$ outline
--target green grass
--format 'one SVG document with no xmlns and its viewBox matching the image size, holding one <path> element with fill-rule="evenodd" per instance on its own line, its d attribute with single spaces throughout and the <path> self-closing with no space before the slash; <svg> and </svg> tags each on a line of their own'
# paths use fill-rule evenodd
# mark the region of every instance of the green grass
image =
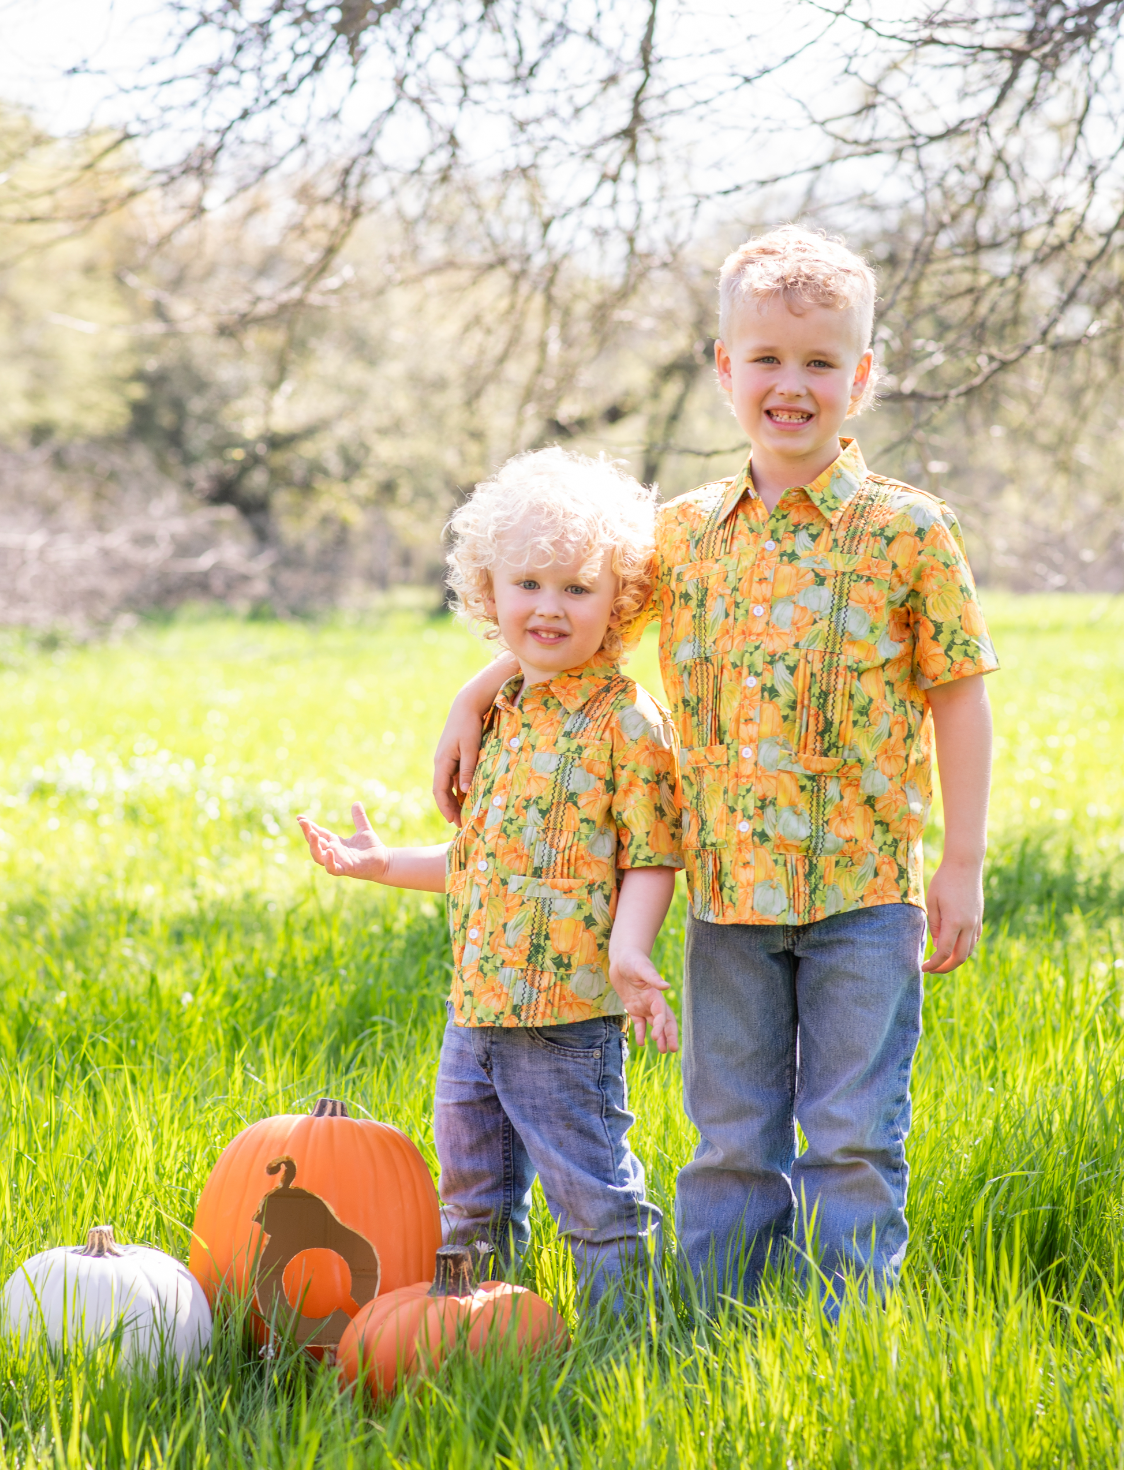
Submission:
<svg viewBox="0 0 1124 1470">
<path fill-rule="evenodd" d="M 5 1465 L 566 1466 L 1124 1466 L 1124 923 L 1124 615 L 1113 602 L 1059 597 L 988 602 L 1004 668 L 990 683 L 999 736 L 987 937 L 973 963 L 930 984 L 916 1077 L 910 1253 L 900 1291 L 884 1309 L 850 1305 L 832 1331 L 791 1281 L 779 1281 L 760 1305 L 697 1321 L 682 1305 L 651 1312 L 643 1326 L 576 1320 L 572 1352 L 534 1364 L 454 1359 L 380 1412 L 338 1395 L 331 1373 L 285 1356 L 266 1363 L 245 1349 L 236 1323 L 221 1324 L 210 1359 L 184 1379 L 118 1375 L 107 1352 L 62 1360 L 0 1343 L 0 1461 Z M 305 860 L 293 814 L 304 807 L 341 821 L 356 793 L 393 838 L 438 840 L 444 828 L 429 811 L 429 755 L 450 692 L 485 652 L 448 622 L 401 612 L 367 628 L 203 621 L 143 629 L 112 645 L 43 647 L 13 635 L 0 645 L 0 1080 L 4 1092 L 1 1275 L 39 1248 L 81 1240 L 93 1222 L 185 1257 L 195 1200 L 220 1149 L 247 1122 L 330 1093 L 407 1129 L 433 1164 L 429 1107 L 448 965 L 442 916 L 433 901 L 334 884 Z M 636 1138 L 656 1200 L 670 1211 L 676 1171 L 693 1146 L 674 1063 L 641 1053 L 630 1062 Z M 530 1272 L 567 1301 L 565 1264 L 539 1202 Z M 683 917 L 681 898 L 659 942 L 665 974 L 678 979 Z M 632 668 L 655 685 L 654 649 L 646 642 Z"/>
</svg>

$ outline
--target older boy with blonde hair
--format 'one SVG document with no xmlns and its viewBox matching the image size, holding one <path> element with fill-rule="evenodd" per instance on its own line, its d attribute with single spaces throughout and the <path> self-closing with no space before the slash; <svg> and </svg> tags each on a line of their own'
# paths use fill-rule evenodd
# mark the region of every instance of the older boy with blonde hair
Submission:
<svg viewBox="0 0 1124 1470">
<path fill-rule="evenodd" d="M 536 1174 L 592 1300 L 619 1299 L 621 1272 L 644 1257 L 657 1234 L 661 1212 L 645 1198 L 643 1168 L 629 1144 L 622 1025 L 631 1016 L 640 1043 L 649 1025 L 660 1051 L 677 1050 L 677 1026 L 650 955 L 680 868 L 676 738 L 667 712 L 619 669 L 623 648 L 638 629 L 652 589 L 653 495 L 609 463 L 550 449 L 512 459 L 451 518 L 450 582 L 463 614 L 503 641 L 517 667 L 490 705 L 479 764 L 466 795 L 462 827 L 453 842 L 422 849 L 387 849 L 356 804 L 356 835 L 346 840 L 302 816 L 312 855 L 331 873 L 446 894 L 455 965 L 436 1087 L 435 1132 L 447 1239 L 489 1239 L 504 1255 L 526 1249 L 531 1187 Z"/>
<path fill-rule="evenodd" d="M 889 1287 L 900 1270 L 907 1242 L 905 1138 L 911 1122 L 910 1072 L 921 1029 L 922 971 L 944 973 L 967 959 L 981 933 L 991 718 L 981 676 L 997 667 L 955 517 L 936 497 L 871 473 L 841 426 L 872 398 L 874 273 L 842 243 L 794 226 L 746 242 L 722 266 L 716 372 L 752 451 L 739 475 L 707 485 L 664 506 L 658 517 L 656 590 L 663 680 L 680 734 L 684 846 L 690 897 L 684 997 L 684 1095 L 700 1144 L 679 1176 L 677 1210 L 679 1244 L 698 1279 L 749 1295 L 788 1238 L 818 1264 L 833 1299 L 848 1275 Z M 483 676 L 459 696 L 437 760 L 435 788 L 452 816 L 451 776 L 471 768 Z M 925 894 L 921 838 L 930 806 L 934 738 L 943 779 L 944 855 Z M 926 909 L 935 952 L 923 965 Z M 807 1141 L 797 1155 L 795 1123 Z"/>
</svg>

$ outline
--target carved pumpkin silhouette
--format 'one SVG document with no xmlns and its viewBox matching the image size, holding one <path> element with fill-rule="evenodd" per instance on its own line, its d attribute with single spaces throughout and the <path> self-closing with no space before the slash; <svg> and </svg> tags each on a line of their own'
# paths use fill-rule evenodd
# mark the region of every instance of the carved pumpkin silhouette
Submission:
<svg viewBox="0 0 1124 1470">
<path fill-rule="evenodd" d="M 213 1306 L 221 1288 L 253 1303 L 253 1328 L 260 1342 L 266 1340 L 269 1326 L 290 1331 L 317 1358 L 333 1347 L 353 1314 L 379 1290 L 391 1290 L 432 1274 L 441 1233 L 437 1196 L 425 1162 L 412 1142 L 393 1126 L 349 1117 L 343 1103 L 321 1098 L 311 1115 L 286 1115 L 265 1119 L 244 1130 L 224 1149 L 205 1186 L 196 1211 L 189 1265 Z"/>
<path fill-rule="evenodd" d="M 281 1186 L 264 1197 L 253 1219 L 268 1239 L 259 1257 L 256 1275 L 256 1294 L 259 1312 L 273 1327 L 284 1326 L 300 1345 L 308 1348 L 334 1346 L 358 1309 L 378 1295 L 380 1271 L 378 1256 L 368 1240 L 344 1226 L 321 1198 L 294 1185 L 296 1165 L 292 1157 L 284 1156 L 266 1165 L 267 1175 L 284 1174 Z M 324 1291 L 314 1296 L 316 1273 L 308 1280 L 286 1281 L 286 1267 L 310 1250 L 332 1252 L 342 1260 L 349 1274 L 345 1279 L 340 1272 L 328 1290 L 337 1299 L 346 1291 L 346 1299 L 323 1315 L 314 1314 L 324 1304 Z M 297 1286 L 295 1305 L 285 1286 Z"/>
</svg>

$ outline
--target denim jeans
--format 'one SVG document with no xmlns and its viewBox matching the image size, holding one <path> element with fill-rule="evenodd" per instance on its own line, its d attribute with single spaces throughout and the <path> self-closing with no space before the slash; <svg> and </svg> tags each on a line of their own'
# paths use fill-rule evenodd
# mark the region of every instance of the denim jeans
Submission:
<svg viewBox="0 0 1124 1470">
<path fill-rule="evenodd" d="M 695 1155 L 679 1174 L 676 1214 L 679 1246 L 705 1293 L 716 1287 L 748 1298 L 754 1294 L 767 1263 L 778 1260 L 783 1243 L 791 1239 L 837 1289 L 844 1275 L 862 1276 L 880 1291 L 892 1286 L 900 1270 L 908 1235 L 905 1209 L 908 1172 L 903 1145 L 911 1122 L 910 1071 L 921 1032 L 924 913 L 913 905 L 892 904 L 853 911 L 799 926 L 718 925 L 689 918 L 684 996 L 684 1088 L 686 1111 L 701 1135 Z M 799 1123 L 808 1145 L 797 1157 L 795 1123 Z"/>
<path fill-rule="evenodd" d="M 628 1110 L 624 1064 L 627 1043 L 617 1019 L 603 1018 L 541 1028 L 457 1027 L 450 1018 L 443 1037 L 436 1085 L 435 1138 L 439 1160 L 445 1242 L 489 1239 L 505 1262 L 528 1246 L 531 1187 L 537 1172 L 553 1219 L 573 1254 L 578 1284 L 594 1305 L 611 1289 L 619 1307 L 622 1273 L 637 1262 L 647 1263 L 649 1242 L 656 1243 L 661 1212 L 644 1198 L 644 1169 L 626 1140 L 634 1118 Z"/>
</svg>

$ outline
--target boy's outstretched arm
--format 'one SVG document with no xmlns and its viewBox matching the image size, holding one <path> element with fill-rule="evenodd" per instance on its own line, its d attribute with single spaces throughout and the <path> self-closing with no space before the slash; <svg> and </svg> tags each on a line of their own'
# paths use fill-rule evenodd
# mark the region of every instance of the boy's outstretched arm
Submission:
<svg viewBox="0 0 1124 1470">
<path fill-rule="evenodd" d="M 461 806 L 475 770 L 480 747 L 483 719 L 501 688 L 518 671 L 519 665 L 512 654 L 505 651 L 465 684 L 454 699 L 435 752 L 433 794 L 439 809 L 445 818 L 459 827 Z"/>
<path fill-rule="evenodd" d="M 351 838 L 343 838 L 302 814 L 297 820 L 308 842 L 312 857 L 332 875 L 364 879 L 396 887 L 443 893 L 446 887 L 446 861 L 447 843 L 423 848 L 388 848 L 374 830 L 361 803 L 355 802 L 352 807 L 352 816 L 356 831 Z"/>
<path fill-rule="evenodd" d="M 622 874 L 616 913 L 609 941 L 610 980 L 632 1020 L 637 1043 L 643 1045 L 648 1025 L 660 1052 L 678 1051 L 677 1019 L 662 992 L 669 988 L 650 960 L 651 950 L 674 894 L 675 870 L 665 867 L 626 869 Z"/>
<path fill-rule="evenodd" d="M 984 905 L 982 874 L 986 849 L 987 816 L 991 768 L 992 726 L 990 707 L 982 675 L 973 675 L 927 690 L 936 730 L 937 761 L 943 801 L 945 834 L 942 859 L 927 888 L 927 907 L 934 952 L 921 968 L 928 973 L 947 973 L 967 960 L 980 937 Z"/>
</svg>

